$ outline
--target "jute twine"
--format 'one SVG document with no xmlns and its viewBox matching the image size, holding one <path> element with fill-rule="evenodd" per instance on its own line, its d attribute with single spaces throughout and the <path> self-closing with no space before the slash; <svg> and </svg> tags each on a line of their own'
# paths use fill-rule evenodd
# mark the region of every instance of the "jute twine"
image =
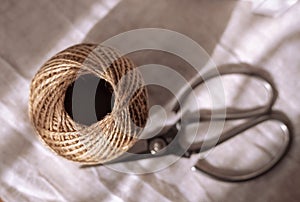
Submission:
<svg viewBox="0 0 300 202">
<path fill-rule="evenodd" d="M 66 49 L 60 52 L 47 61 L 36 74 L 31 83 L 29 105 L 29 113 L 31 121 L 36 131 L 41 138 L 43 142 L 59 155 L 73 161 L 79 162 L 85 164 L 93 164 L 104 163 L 113 159 L 121 155 L 134 145 L 137 140 L 139 134 L 146 123 L 148 113 L 147 94 L 143 85 L 143 81 L 141 76 L 133 64 L 128 58 L 121 56 L 112 48 L 91 44 L 79 44 Z M 82 74 L 93 74 L 109 83 L 112 87 L 115 98 L 114 105 L 111 113 L 106 115 L 103 119 L 89 126 L 83 125 L 75 122 L 66 111 L 64 107 L 64 101 L 67 88 Z"/>
</svg>

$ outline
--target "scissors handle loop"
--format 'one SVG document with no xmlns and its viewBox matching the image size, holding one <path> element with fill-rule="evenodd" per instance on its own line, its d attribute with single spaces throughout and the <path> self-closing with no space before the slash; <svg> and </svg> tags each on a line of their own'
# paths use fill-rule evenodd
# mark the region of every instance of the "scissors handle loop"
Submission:
<svg viewBox="0 0 300 202">
<path fill-rule="evenodd" d="M 291 122 L 285 114 L 279 111 L 273 111 L 268 114 L 252 119 L 245 123 L 228 131 L 221 134 L 220 138 L 217 144 L 218 145 L 223 143 L 229 139 L 253 127 L 266 121 L 271 120 L 279 121 L 281 124 L 281 128 L 283 132 L 283 139 L 282 146 L 274 157 L 267 163 L 262 166 L 258 169 L 254 171 L 240 171 L 218 168 L 212 165 L 205 159 L 200 159 L 193 168 L 194 170 L 198 170 L 203 172 L 215 178 L 227 181 L 243 181 L 252 179 L 257 177 L 267 172 L 275 166 L 282 158 L 287 152 L 290 146 L 291 141 L 292 137 L 293 129 Z M 191 149 L 196 148 L 204 144 L 201 142 L 196 145 L 192 145 Z M 201 152 L 212 148 L 206 147 L 208 148 L 201 148 Z"/>
<path fill-rule="evenodd" d="M 270 96 L 270 98 L 265 105 L 248 109 L 226 108 L 226 110 L 221 113 L 217 111 L 211 111 L 207 110 L 207 112 L 202 112 L 203 116 L 206 113 L 215 114 L 215 117 L 211 116 L 209 117 L 216 118 L 223 118 L 238 119 L 257 115 L 265 113 L 270 111 L 276 100 L 278 96 L 278 92 L 275 84 L 270 74 L 266 71 L 260 68 L 254 67 L 246 63 L 242 63 L 240 64 L 227 64 L 219 66 L 215 69 L 211 69 L 211 70 L 202 75 L 199 74 L 191 80 L 190 84 L 181 91 L 177 97 L 179 101 L 175 100 L 171 101 L 172 111 L 178 113 L 180 110 L 180 103 L 184 103 L 185 100 L 191 92 L 193 90 L 200 85 L 209 80 L 213 78 L 224 76 L 224 75 L 237 74 L 243 75 L 259 79 L 263 82 Z M 226 111 L 226 117 L 220 115 L 225 114 Z"/>
</svg>

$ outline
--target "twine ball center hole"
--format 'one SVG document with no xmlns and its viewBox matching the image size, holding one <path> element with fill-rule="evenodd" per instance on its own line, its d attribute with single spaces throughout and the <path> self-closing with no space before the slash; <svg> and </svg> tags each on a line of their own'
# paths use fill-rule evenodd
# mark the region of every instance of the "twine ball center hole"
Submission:
<svg viewBox="0 0 300 202">
<path fill-rule="evenodd" d="M 101 120 L 112 111 L 114 104 L 113 88 L 108 82 L 91 74 L 87 74 L 79 76 L 68 88 L 65 95 L 64 106 L 66 111 L 75 122 L 89 126 Z"/>
</svg>

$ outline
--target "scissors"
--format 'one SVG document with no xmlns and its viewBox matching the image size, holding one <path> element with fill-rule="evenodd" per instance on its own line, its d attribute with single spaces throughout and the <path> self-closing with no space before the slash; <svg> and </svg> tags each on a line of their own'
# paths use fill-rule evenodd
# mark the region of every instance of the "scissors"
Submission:
<svg viewBox="0 0 300 202">
<path fill-rule="evenodd" d="M 108 164 L 123 162 L 133 161 L 142 159 L 155 158 L 168 155 L 176 155 L 187 158 L 190 158 L 192 155 L 207 151 L 218 145 L 219 145 L 249 129 L 269 120 L 274 120 L 279 122 L 283 133 L 283 145 L 278 151 L 276 156 L 265 165 L 254 171 L 233 171 L 215 167 L 209 163 L 206 159 L 199 159 L 192 169 L 204 172 L 210 176 L 225 181 L 244 181 L 252 179 L 265 173 L 276 165 L 288 151 L 290 144 L 293 130 L 292 125 L 288 117 L 282 112 L 273 110 L 273 106 L 278 96 L 278 92 L 271 76 L 263 69 L 257 68 L 245 63 L 239 64 L 229 64 L 218 66 L 216 70 L 209 71 L 203 75 L 198 75 L 190 81 L 191 88 L 184 90 L 179 97 L 179 101 L 184 102 L 187 97 L 195 88 L 209 80 L 216 77 L 227 75 L 237 74 L 259 79 L 263 82 L 269 94 L 269 101 L 264 105 L 248 109 L 232 108 L 226 108 L 226 113 L 222 110 L 201 109 L 188 114 L 179 115 L 181 112 L 178 100 L 172 104 L 172 109 L 170 113 L 172 117 L 159 133 L 147 139 L 141 139 L 125 154 L 116 159 L 112 160 Z M 247 121 L 227 131 L 221 133 L 218 139 L 209 140 L 193 143 L 186 149 L 182 147 L 180 136 L 186 135 L 180 132 L 181 128 L 190 124 L 197 122 L 203 123 L 213 121 L 218 121 L 223 120 L 225 121 L 245 119 Z"/>
</svg>

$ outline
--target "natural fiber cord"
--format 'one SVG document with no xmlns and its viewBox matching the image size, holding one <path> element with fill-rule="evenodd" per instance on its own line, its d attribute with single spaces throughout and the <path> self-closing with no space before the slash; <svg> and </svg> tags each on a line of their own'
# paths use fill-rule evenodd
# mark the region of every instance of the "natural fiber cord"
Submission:
<svg viewBox="0 0 300 202">
<path fill-rule="evenodd" d="M 127 58 L 117 53 L 114 49 L 98 45 L 88 44 L 80 44 L 66 49 L 54 56 L 42 66 L 33 79 L 31 83 L 29 105 L 29 112 L 30 118 L 35 129 L 43 141 L 47 145 L 55 152 L 59 155 L 71 160 L 85 164 L 91 164 L 104 163 L 113 159 L 121 155 L 134 145 L 137 140 L 139 134 L 146 123 L 148 112 L 147 95 L 146 90 L 143 86 L 143 81 L 141 76 L 131 61 Z M 114 106 L 110 114 L 108 114 L 101 120 L 89 126 L 83 125 L 75 122 L 66 111 L 64 107 L 64 100 L 67 89 L 79 76 L 86 74 L 93 74 L 109 83 L 112 87 L 115 97 Z"/>
</svg>

